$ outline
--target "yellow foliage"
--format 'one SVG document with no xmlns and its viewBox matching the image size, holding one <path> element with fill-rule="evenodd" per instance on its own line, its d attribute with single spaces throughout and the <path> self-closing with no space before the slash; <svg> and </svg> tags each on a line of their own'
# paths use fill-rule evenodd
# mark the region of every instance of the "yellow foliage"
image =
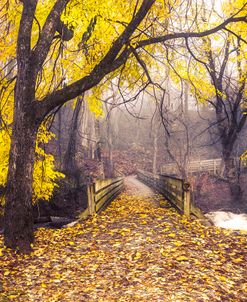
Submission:
<svg viewBox="0 0 247 302">
<path fill-rule="evenodd" d="M 103 90 L 102 92 L 102 87 L 98 86 L 96 86 L 91 90 L 89 94 L 86 95 L 85 99 L 89 106 L 90 111 L 94 113 L 97 118 L 103 114 L 103 109 L 101 100 L 102 98 Z"/>
<path fill-rule="evenodd" d="M 47 130 L 44 134 L 44 125 L 42 130 L 39 134 L 38 140 L 36 144 L 36 159 L 34 168 L 33 181 L 33 203 L 38 199 L 50 200 L 55 186 L 57 186 L 56 181 L 60 178 L 65 177 L 62 173 L 55 171 L 54 161 L 54 157 L 50 154 L 46 154 L 44 150 L 37 145 L 41 142 L 47 143 L 51 137 L 51 133 L 47 132 Z M 5 186 L 6 184 L 8 168 L 8 164 L 10 145 L 10 137 L 8 132 L 4 129 L 0 131 L 0 159 L 1 157 L 0 166 L 0 185 Z"/>
<path fill-rule="evenodd" d="M 45 153 L 44 149 L 39 147 L 40 143 L 44 144 L 48 143 L 50 139 L 55 136 L 52 133 L 47 131 L 45 125 L 41 125 L 38 133 L 36 145 L 36 159 L 34 168 L 33 181 L 33 202 L 39 199 L 49 200 L 52 195 L 56 182 L 60 178 L 65 176 L 61 173 L 55 171 L 54 160 L 53 156 Z M 3 125 L 0 131 L 0 159 L 1 157 L 0 166 L 0 185 L 5 186 L 7 181 L 8 165 L 9 155 L 11 139 L 11 125 L 13 117 L 13 90 L 10 95 L 7 93 L 3 94 L 3 96 L 0 101 L 0 108 L 2 120 Z M 0 86 L 1 89 L 4 85 L 4 81 Z"/>
</svg>

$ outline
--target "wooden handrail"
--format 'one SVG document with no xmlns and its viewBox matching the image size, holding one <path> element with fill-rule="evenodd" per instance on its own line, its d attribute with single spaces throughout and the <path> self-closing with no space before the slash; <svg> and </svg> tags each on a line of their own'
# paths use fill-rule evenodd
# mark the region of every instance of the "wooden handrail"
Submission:
<svg viewBox="0 0 247 302">
<path fill-rule="evenodd" d="M 159 174 L 160 175 L 153 174 L 149 172 L 138 170 L 137 177 L 142 181 L 149 186 L 155 189 L 160 193 L 174 206 L 180 211 L 178 212 L 184 213 L 188 218 L 192 214 L 198 218 L 208 220 L 204 215 L 200 209 L 194 205 L 191 199 L 191 191 L 190 184 L 184 180 L 171 176 Z"/>
<path fill-rule="evenodd" d="M 81 215 L 82 218 L 86 218 L 89 215 L 93 215 L 94 213 L 98 213 L 104 209 L 122 190 L 124 186 L 124 178 L 120 178 L 106 179 L 102 180 L 98 180 L 91 184 L 87 186 L 88 207 L 87 208 Z"/>
</svg>

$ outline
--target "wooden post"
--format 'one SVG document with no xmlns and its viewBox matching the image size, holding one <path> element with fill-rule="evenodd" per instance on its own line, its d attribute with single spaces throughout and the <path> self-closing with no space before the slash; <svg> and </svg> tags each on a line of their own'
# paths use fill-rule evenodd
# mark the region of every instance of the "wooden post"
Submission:
<svg viewBox="0 0 247 302">
<path fill-rule="evenodd" d="M 190 191 L 190 184 L 188 183 L 183 183 L 184 197 L 184 214 L 188 217 L 190 217 L 190 204 L 191 200 Z"/>
<path fill-rule="evenodd" d="M 214 175 L 216 175 L 217 171 L 216 162 L 215 158 L 214 160 Z"/>
<path fill-rule="evenodd" d="M 90 184 L 92 185 L 88 185 L 87 188 L 88 204 L 89 215 L 93 215 L 95 212 L 95 207 L 94 192 L 94 184 Z"/>
</svg>

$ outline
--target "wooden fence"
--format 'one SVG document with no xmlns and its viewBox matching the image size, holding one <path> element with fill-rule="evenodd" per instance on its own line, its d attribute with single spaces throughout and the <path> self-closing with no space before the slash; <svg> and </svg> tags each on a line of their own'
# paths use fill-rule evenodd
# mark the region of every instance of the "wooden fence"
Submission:
<svg viewBox="0 0 247 302">
<path fill-rule="evenodd" d="M 171 202 L 171 204 L 177 208 L 180 212 L 184 213 L 188 217 L 192 214 L 198 218 L 203 219 L 207 219 L 199 208 L 198 208 L 192 203 L 191 196 L 190 184 L 186 182 L 182 179 L 165 175 L 156 175 L 149 172 L 139 170 L 137 174 L 139 179 L 149 186 L 155 189 Z"/>
<path fill-rule="evenodd" d="M 86 218 L 88 215 L 92 215 L 99 212 L 105 208 L 122 190 L 124 186 L 124 179 L 119 177 L 119 178 L 110 179 L 98 180 L 92 184 L 87 186 L 87 192 L 88 206 L 86 210 L 80 215 L 82 218 Z"/>
<path fill-rule="evenodd" d="M 215 174 L 221 174 L 223 171 L 224 166 L 221 158 L 215 158 L 217 159 L 204 160 L 192 161 L 188 163 L 188 173 L 191 174 L 203 172 L 207 172 Z M 176 175 L 178 171 L 178 166 L 174 163 L 168 163 L 170 164 L 163 165 L 160 169 L 160 173 L 163 174 L 163 173 L 167 174 Z M 239 164 L 239 158 L 234 158 L 236 166 L 240 165 Z M 243 164 L 242 167 L 243 169 Z"/>
</svg>

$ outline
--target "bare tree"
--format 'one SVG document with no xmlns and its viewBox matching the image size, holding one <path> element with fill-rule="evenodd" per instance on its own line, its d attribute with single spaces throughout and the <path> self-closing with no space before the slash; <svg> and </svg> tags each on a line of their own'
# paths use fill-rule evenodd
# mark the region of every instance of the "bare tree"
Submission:
<svg viewBox="0 0 247 302">
<path fill-rule="evenodd" d="M 239 174 L 237 171 L 234 158 L 234 146 L 241 133 L 246 122 L 246 110 L 242 105 L 246 103 L 245 91 L 246 85 L 246 73 L 244 73 L 244 67 L 246 62 L 240 61 L 240 46 L 241 40 L 239 36 L 237 39 L 237 44 L 235 45 L 233 37 L 228 34 L 225 38 L 225 44 L 218 56 L 213 51 L 210 47 L 206 53 L 206 62 L 196 56 L 194 52 L 191 48 L 187 39 L 186 42 L 187 48 L 194 59 L 205 67 L 211 79 L 211 82 L 215 89 L 215 98 L 208 100 L 209 105 L 212 107 L 215 113 L 215 121 L 213 121 L 214 126 L 217 127 L 217 134 L 220 140 L 222 149 L 222 156 L 224 163 L 225 171 L 225 175 L 228 181 L 232 196 L 235 202 L 240 201 L 242 193 L 239 181 Z M 231 57 L 235 55 L 236 59 L 237 57 L 237 72 L 233 71 L 236 67 L 231 61 Z M 207 46 L 211 45 L 211 41 L 208 37 L 205 41 Z"/>
</svg>

